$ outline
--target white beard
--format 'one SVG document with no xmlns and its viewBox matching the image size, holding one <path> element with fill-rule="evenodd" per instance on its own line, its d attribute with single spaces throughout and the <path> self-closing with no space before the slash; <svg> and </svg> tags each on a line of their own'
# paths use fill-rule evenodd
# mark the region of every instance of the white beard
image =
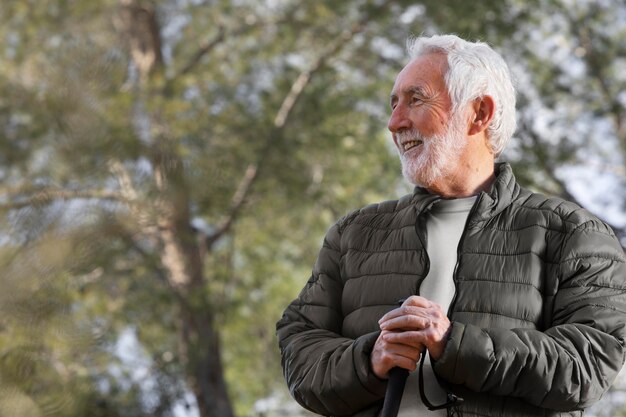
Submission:
<svg viewBox="0 0 626 417">
<path fill-rule="evenodd" d="M 407 155 L 398 148 L 402 166 L 402 172 L 405 180 L 414 185 L 428 188 L 438 180 L 446 177 L 455 172 L 461 155 L 467 144 L 467 139 L 464 132 L 465 122 L 462 112 L 459 112 L 451 119 L 447 131 L 443 134 L 426 137 L 420 134 L 416 129 L 395 133 L 395 140 L 398 145 L 408 140 L 422 140 L 421 150 L 417 156 Z"/>
</svg>

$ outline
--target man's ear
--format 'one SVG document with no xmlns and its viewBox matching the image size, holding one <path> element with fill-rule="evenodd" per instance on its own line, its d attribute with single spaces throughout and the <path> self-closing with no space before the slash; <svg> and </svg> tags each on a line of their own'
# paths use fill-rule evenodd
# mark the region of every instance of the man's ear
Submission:
<svg viewBox="0 0 626 417">
<path fill-rule="evenodd" d="M 473 114 L 473 118 L 470 122 L 468 135 L 475 135 L 486 130 L 494 116 L 495 108 L 495 102 L 491 96 L 486 95 L 476 99 L 472 102 Z"/>
</svg>

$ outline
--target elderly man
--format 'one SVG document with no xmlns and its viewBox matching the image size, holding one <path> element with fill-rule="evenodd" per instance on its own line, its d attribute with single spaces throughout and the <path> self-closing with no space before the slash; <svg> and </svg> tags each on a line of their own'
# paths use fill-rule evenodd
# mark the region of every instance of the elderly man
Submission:
<svg viewBox="0 0 626 417">
<path fill-rule="evenodd" d="M 609 227 L 585 210 L 569 202 L 532 193 L 518 185 L 508 164 L 494 162 L 515 130 L 515 95 L 507 65 L 487 44 L 467 42 L 453 35 L 414 39 L 409 44 L 410 62 L 398 75 L 391 94 L 391 115 L 388 125 L 402 162 L 403 174 L 416 187 L 412 195 L 362 208 L 345 216 L 328 231 L 311 277 L 297 299 L 289 305 L 277 326 L 284 373 L 291 392 L 299 403 L 318 414 L 342 416 L 376 416 L 380 411 L 390 369 L 397 367 L 415 371 L 420 358 L 426 367 L 410 374 L 399 411 L 402 416 L 456 415 L 463 416 L 579 416 L 606 391 L 623 365 L 626 330 L 626 263 L 623 250 Z"/>
</svg>

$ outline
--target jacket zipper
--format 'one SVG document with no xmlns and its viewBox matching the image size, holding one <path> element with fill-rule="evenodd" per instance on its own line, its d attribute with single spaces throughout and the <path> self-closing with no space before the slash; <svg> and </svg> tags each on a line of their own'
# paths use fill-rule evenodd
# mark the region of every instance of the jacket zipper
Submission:
<svg viewBox="0 0 626 417">
<path fill-rule="evenodd" d="M 472 217 L 476 211 L 483 193 L 478 195 L 476 200 L 470 211 L 466 220 L 464 228 L 457 246 L 457 258 L 454 269 L 452 278 L 454 285 L 454 294 L 449 306 L 447 313 L 447 317 L 450 319 L 457 298 L 458 288 L 457 274 L 461 253 L 461 248 L 466 235 L 467 229 Z"/>
<path fill-rule="evenodd" d="M 454 293 L 447 312 L 447 316 L 451 321 L 451 314 L 453 310 L 454 306 L 456 302 L 458 290 L 457 273 L 461 252 L 461 247 L 465 237 L 467 229 L 473 215 L 476 211 L 479 204 L 482 193 L 478 195 L 476 200 L 469 213 L 465 223 L 464 228 L 457 246 L 457 258 L 454 269 L 452 278 L 454 285 Z M 450 417 L 456 416 L 458 411 L 453 407 L 451 407 L 446 410 L 446 414 Z"/>
<path fill-rule="evenodd" d="M 420 294 L 421 285 L 426 277 L 427 277 L 430 270 L 430 259 L 427 250 L 427 238 L 425 230 L 426 223 L 425 220 L 425 216 L 430 210 L 435 202 L 440 199 L 434 199 L 433 201 L 427 204 L 424 208 L 419 214 L 416 222 L 415 229 L 418 238 L 422 246 L 426 262 L 423 276 L 417 284 L 415 291 L 416 296 Z M 456 288 L 455 291 L 456 294 Z"/>
</svg>

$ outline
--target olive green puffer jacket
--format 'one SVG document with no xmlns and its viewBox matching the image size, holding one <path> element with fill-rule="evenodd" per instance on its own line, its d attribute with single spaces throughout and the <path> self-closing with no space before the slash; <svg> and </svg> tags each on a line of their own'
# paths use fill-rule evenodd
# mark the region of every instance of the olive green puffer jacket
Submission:
<svg viewBox="0 0 626 417">
<path fill-rule="evenodd" d="M 448 313 L 453 325 L 443 355 L 433 366 L 443 386 L 466 400 L 447 411 L 450 416 L 578 416 L 607 390 L 623 364 L 626 320 L 626 266 L 624 253 L 610 228 L 582 208 L 565 201 L 534 194 L 518 186 L 507 163 L 496 166 L 497 178 L 489 193 L 481 193 L 472 209 L 458 248 L 458 261 L 454 276 L 456 292 Z M 397 306 L 397 300 L 420 292 L 420 285 L 429 268 L 423 215 L 437 198 L 418 188 L 413 195 L 363 208 L 344 217 L 328 231 L 311 277 L 297 299 L 288 306 L 277 326 L 284 374 L 293 397 L 304 407 L 327 416 L 375 416 L 380 409 L 387 383 L 373 375 L 368 358 L 379 333 L 377 321 L 383 314 Z"/>
</svg>

